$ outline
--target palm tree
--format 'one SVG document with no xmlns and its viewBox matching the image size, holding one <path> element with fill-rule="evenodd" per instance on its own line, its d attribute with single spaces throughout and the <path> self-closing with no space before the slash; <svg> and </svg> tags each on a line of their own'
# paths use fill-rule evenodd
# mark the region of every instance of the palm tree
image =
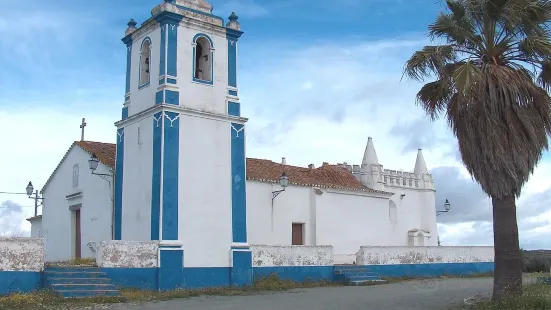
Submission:
<svg viewBox="0 0 551 310">
<path fill-rule="evenodd" d="M 497 299 L 509 295 L 522 294 L 522 276 L 515 200 L 548 146 L 548 137 L 551 133 L 551 98 L 548 93 L 551 88 L 551 31 L 548 24 L 551 20 L 551 0 L 446 0 L 447 10 L 439 15 L 434 23 L 429 26 L 429 36 L 436 44 L 415 52 L 405 65 L 404 75 L 418 81 L 434 79 L 422 87 L 417 95 L 417 101 L 424 109 L 432 120 L 444 115 L 457 140 L 463 162 L 472 176 L 492 199 L 495 258 L 493 299 Z"/>
</svg>

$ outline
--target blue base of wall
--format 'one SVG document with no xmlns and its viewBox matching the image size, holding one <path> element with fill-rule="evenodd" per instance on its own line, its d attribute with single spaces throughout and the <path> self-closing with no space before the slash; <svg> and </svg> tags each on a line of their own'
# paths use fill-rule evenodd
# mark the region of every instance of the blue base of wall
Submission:
<svg viewBox="0 0 551 310">
<path fill-rule="evenodd" d="M 378 265 L 360 266 L 366 268 L 382 277 L 402 277 L 406 276 L 415 277 L 435 277 L 447 275 L 454 276 L 465 276 L 493 272 L 494 270 L 494 262 L 482 262 L 480 263 L 442 263 L 420 264 L 407 264 L 385 265 Z"/>
<path fill-rule="evenodd" d="M 14 293 L 27 293 L 35 291 L 41 289 L 43 285 L 41 272 L 10 271 L 0 271 L 0 295 L 8 295 Z"/>
<path fill-rule="evenodd" d="M 298 282 L 315 281 L 334 281 L 334 266 L 286 266 L 284 267 L 257 267 L 253 268 L 253 274 L 255 281 L 268 276 L 275 273 L 280 279 Z"/>
<path fill-rule="evenodd" d="M 465 276 L 493 272 L 495 263 L 482 262 L 480 263 L 447 263 L 413 264 L 353 266 L 346 266 L 350 268 L 367 269 L 381 277 L 436 277 L 445 275 L 454 276 Z M 297 282 L 316 281 L 335 281 L 334 266 L 290 266 L 286 267 L 252 267 L 254 281 L 275 274 L 280 278 Z M 159 268 L 101 268 L 100 270 L 106 273 L 114 285 L 120 288 L 132 288 L 144 290 L 159 290 Z M 196 289 L 218 287 L 228 287 L 232 285 L 232 267 L 202 267 L 200 268 L 183 268 L 183 276 L 181 286 L 178 282 L 175 288 Z M 0 271 L 0 295 L 7 295 L 11 293 L 27 293 L 43 288 L 42 273 L 35 272 Z"/>
</svg>

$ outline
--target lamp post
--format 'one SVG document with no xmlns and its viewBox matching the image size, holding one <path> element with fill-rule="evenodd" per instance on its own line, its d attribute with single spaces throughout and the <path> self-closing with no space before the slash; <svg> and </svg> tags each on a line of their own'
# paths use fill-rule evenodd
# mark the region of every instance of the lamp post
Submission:
<svg viewBox="0 0 551 310">
<path fill-rule="evenodd" d="M 449 211 L 451 207 L 451 205 L 447 198 L 444 204 L 444 210 L 437 211 L 436 214 L 437 216 L 442 214 L 445 213 L 449 212 Z"/>
<path fill-rule="evenodd" d="M 287 186 L 288 186 L 288 182 L 289 180 L 285 172 L 283 172 L 280 178 L 280 185 L 282 189 L 277 191 L 273 191 L 272 194 L 273 195 L 272 200 L 272 205 L 273 207 L 273 202 L 276 197 L 281 193 L 285 191 Z"/>
<path fill-rule="evenodd" d="M 115 212 L 114 189 L 114 172 L 115 171 L 111 170 L 111 173 L 107 174 L 101 173 L 96 173 L 95 171 L 97 170 L 99 163 L 99 159 L 94 152 L 88 161 L 91 174 L 100 176 L 101 177 L 108 182 L 111 189 L 111 193 L 112 215 L 112 238 L 113 240 L 115 236 L 114 233 L 114 225 L 113 225 L 115 218 Z M 108 178 L 103 178 L 103 177 L 107 177 Z"/>
<path fill-rule="evenodd" d="M 34 214 L 35 218 L 37 215 L 37 211 L 38 207 L 42 205 L 43 203 L 44 198 L 43 197 L 39 197 L 39 192 L 38 190 L 34 191 L 34 188 L 32 183 L 30 180 L 26 188 L 26 192 L 27 196 L 35 201 L 35 210 Z M 34 192 L 34 197 L 32 197 L 33 193 Z M 41 201 L 41 202 L 39 206 L 39 201 Z"/>
</svg>

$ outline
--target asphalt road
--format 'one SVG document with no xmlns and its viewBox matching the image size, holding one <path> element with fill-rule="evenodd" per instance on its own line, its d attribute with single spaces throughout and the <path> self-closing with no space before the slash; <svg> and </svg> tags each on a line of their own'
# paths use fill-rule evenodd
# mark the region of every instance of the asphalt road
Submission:
<svg viewBox="0 0 551 310">
<path fill-rule="evenodd" d="M 107 308 L 114 310 L 154 310 L 158 309 L 171 310 L 191 309 L 196 310 L 287 310 L 291 309 L 340 310 L 392 309 L 397 310 L 431 309 L 429 310 L 446 309 L 462 305 L 465 298 L 477 295 L 487 298 L 491 297 L 493 278 L 464 278 L 462 279 L 441 279 L 419 280 L 373 286 L 353 287 L 331 287 L 295 290 L 286 292 L 268 293 L 246 296 L 235 296 L 225 297 L 209 296 L 186 299 L 146 303 L 138 305 L 119 305 Z"/>
</svg>

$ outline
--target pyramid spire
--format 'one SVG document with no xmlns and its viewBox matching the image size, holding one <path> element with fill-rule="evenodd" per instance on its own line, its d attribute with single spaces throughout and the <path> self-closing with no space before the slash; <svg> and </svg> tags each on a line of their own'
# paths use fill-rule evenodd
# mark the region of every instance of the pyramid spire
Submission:
<svg viewBox="0 0 551 310">
<path fill-rule="evenodd" d="M 362 163 L 362 167 L 364 165 L 370 165 L 372 164 L 379 165 L 379 163 L 377 155 L 374 147 L 373 142 L 371 137 L 368 137 L 368 141 L 366 146 Z"/>
<path fill-rule="evenodd" d="M 415 165 L 414 172 L 415 173 L 419 174 L 423 174 L 428 173 L 428 170 L 423 156 L 422 149 L 418 149 L 418 152 Z"/>
</svg>

